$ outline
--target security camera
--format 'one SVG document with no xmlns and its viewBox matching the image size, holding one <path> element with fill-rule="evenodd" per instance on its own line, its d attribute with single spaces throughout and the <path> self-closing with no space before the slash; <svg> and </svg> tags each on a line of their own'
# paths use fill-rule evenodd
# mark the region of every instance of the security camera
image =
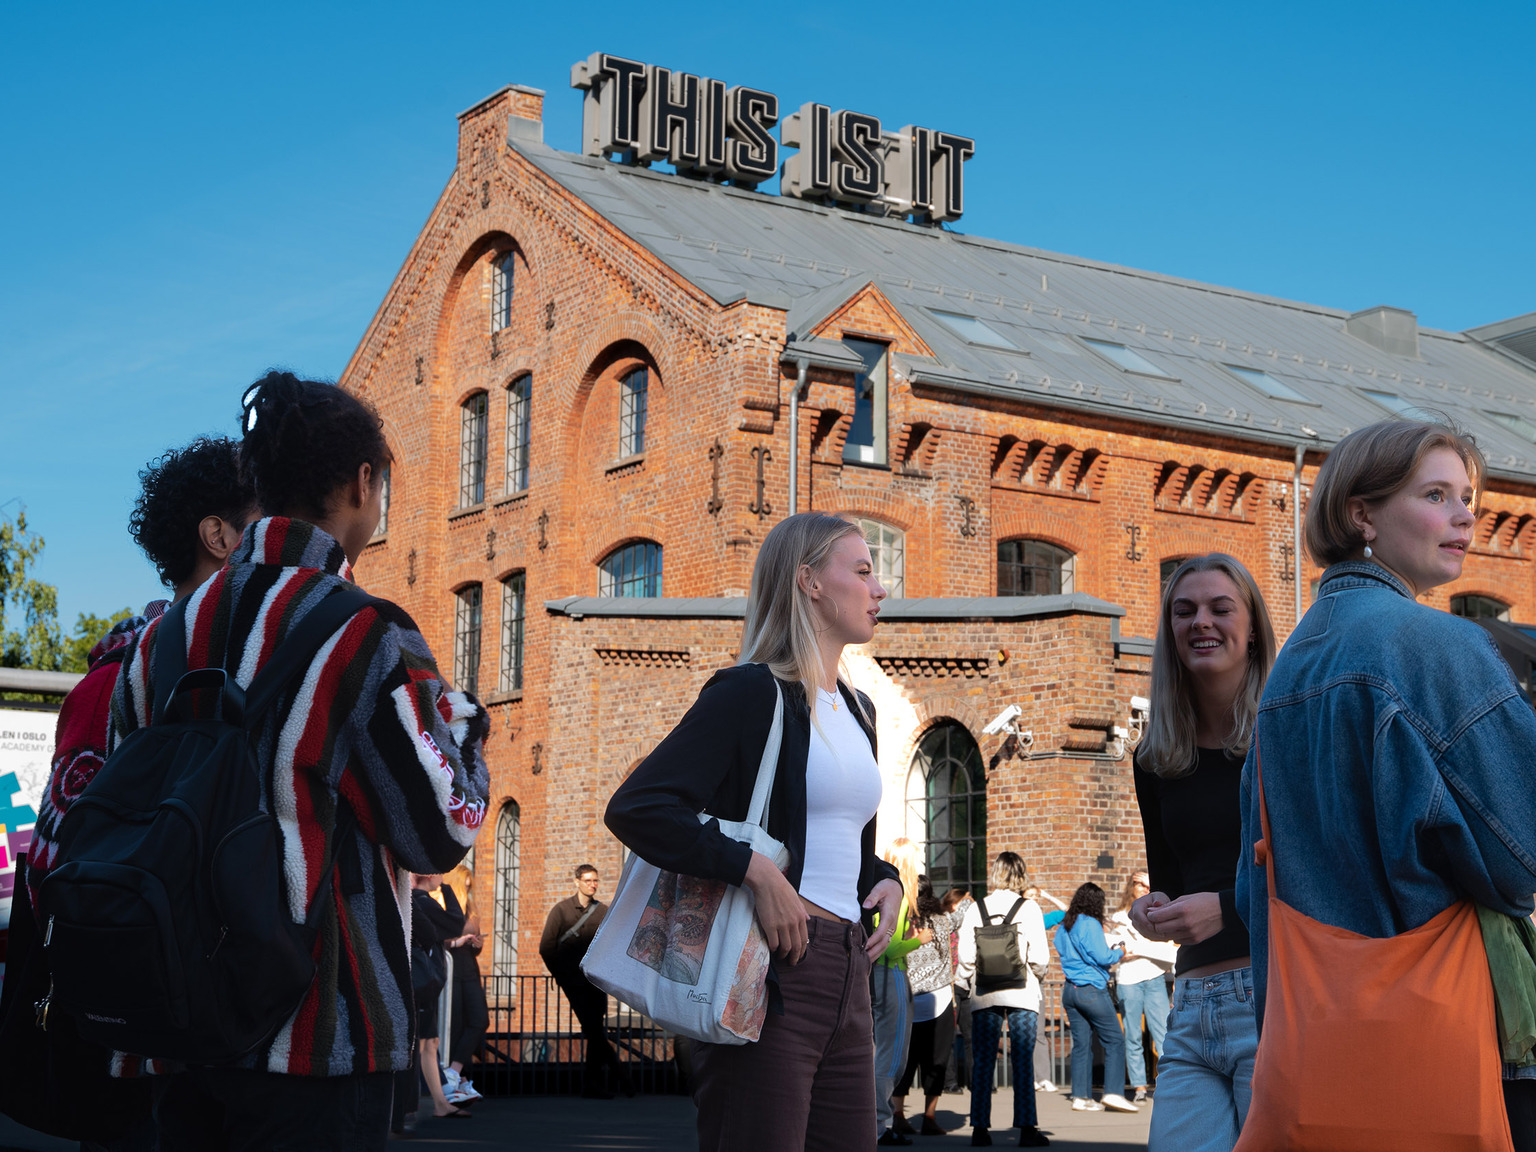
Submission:
<svg viewBox="0 0 1536 1152">
<path fill-rule="evenodd" d="M 1139 696 L 1133 696 L 1130 701 L 1130 708 L 1133 713 L 1137 712 L 1146 713 L 1150 713 L 1150 699 Z"/>
<path fill-rule="evenodd" d="M 1010 704 L 982 729 L 985 735 L 993 735 L 1003 731 L 1013 732 L 1014 728 L 1013 722 L 1022 715 L 1022 708 L 1016 704 Z"/>
</svg>

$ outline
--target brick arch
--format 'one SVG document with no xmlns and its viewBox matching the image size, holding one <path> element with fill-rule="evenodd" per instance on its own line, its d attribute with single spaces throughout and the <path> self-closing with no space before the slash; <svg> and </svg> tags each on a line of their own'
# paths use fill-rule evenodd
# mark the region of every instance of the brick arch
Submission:
<svg viewBox="0 0 1536 1152">
<path fill-rule="evenodd" d="M 459 256 L 447 278 L 446 284 L 431 321 L 431 357 L 433 375 L 439 374 L 442 367 L 441 361 L 451 340 L 451 323 L 466 279 L 471 269 L 489 252 L 499 247 L 506 246 L 516 249 L 523 257 L 525 267 L 532 269 L 525 250 L 517 240 L 514 232 L 492 227 L 478 233 L 459 248 Z"/>
<path fill-rule="evenodd" d="M 1053 507 L 1037 507 L 1042 498 L 1036 498 L 1022 508 L 1016 506 L 1014 501 L 1000 502 L 994 499 L 991 511 L 993 544 L 1007 539 L 1024 538 L 1038 539 L 1064 548 L 1078 556 L 1090 550 L 1087 532 L 1079 518 L 1074 518 Z"/>
<path fill-rule="evenodd" d="M 526 376 L 532 376 L 537 387 L 539 383 L 538 364 L 532 359 L 522 359 L 514 362 L 515 366 L 511 369 L 503 371 L 498 378 L 497 388 L 504 393 L 517 379 Z"/>
<path fill-rule="evenodd" d="M 475 384 L 464 389 L 456 398 L 454 402 L 454 408 L 462 408 L 467 401 L 477 394 L 486 394 L 489 400 L 490 390 L 483 385 Z M 489 423 L 487 430 L 489 435 Z"/>
<path fill-rule="evenodd" d="M 615 751 L 611 762 L 612 766 L 604 777 L 611 783 L 613 789 L 623 782 L 656 747 L 657 742 L 636 741 L 628 743 Z"/>
<path fill-rule="evenodd" d="M 620 347 L 627 344 L 638 346 L 656 368 L 656 379 L 651 382 L 665 391 L 672 376 L 672 358 L 665 334 L 647 314 L 631 310 L 610 317 L 595 325 L 573 358 L 574 363 L 581 366 L 581 375 L 576 382 L 563 421 L 562 437 L 568 460 L 576 452 L 586 408 L 594 388 L 615 361 L 621 357 Z"/>
<path fill-rule="evenodd" d="M 903 686 L 903 693 L 913 705 L 918 722 L 900 745 L 898 763 L 902 764 L 904 781 L 917 746 L 926 734 L 941 723 L 952 721 L 964 727 L 981 749 L 980 731 L 991 718 L 979 715 L 973 705 L 965 698 L 940 689 L 912 688 Z"/>
<path fill-rule="evenodd" d="M 894 493 L 888 492 L 867 492 L 849 493 L 839 490 L 834 494 L 841 498 L 833 513 L 858 518 L 866 518 L 876 520 L 898 529 L 905 534 L 911 532 L 918 521 L 918 512 L 913 502 Z"/>
<path fill-rule="evenodd" d="M 1264 570 L 1264 563 L 1255 561 L 1255 552 L 1262 547 L 1263 541 L 1255 526 L 1237 524 L 1230 522 L 1213 522 L 1207 527 L 1203 525 L 1198 529 L 1184 526 L 1174 527 L 1158 523 L 1156 533 L 1150 539 L 1142 537 L 1150 559 L 1153 554 L 1161 558 L 1177 556 L 1185 557 L 1215 552 L 1223 552 L 1239 559 L 1257 579 Z M 1250 543 L 1240 537 L 1234 539 L 1235 529 L 1248 528 L 1256 538 Z"/>
</svg>

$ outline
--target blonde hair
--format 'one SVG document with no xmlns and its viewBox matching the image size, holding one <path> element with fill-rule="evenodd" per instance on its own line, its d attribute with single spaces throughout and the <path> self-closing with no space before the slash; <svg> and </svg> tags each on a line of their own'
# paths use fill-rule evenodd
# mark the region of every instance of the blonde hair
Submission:
<svg viewBox="0 0 1536 1152">
<path fill-rule="evenodd" d="M 913 841 L 905 837 L 898 837 L 891 842 L 882 858 L 897 867 L 905 898 L 910 908 L 915 910 L 917 902 L 918 878 L 924 868 L 921 850 Z"/>
<path fill-rule="evenodd" d="M 1324 567 L 1359 557 L 1364 540 L 1350 516 L 1347 503 L 1355 497 L 1371 503 L 1387 499 L 1407 485 L 1426 455 L 1435 449 L 1450 448 L 1464 463 L 1475 491 L 1479 497 L 1488 465 L 1472 437 L 1450 424 L 1388 419 L 1357 430 L 1342 439 L 1326 458 L 1317 475 L 1305 514 L 1304 537 L 1306 550 L 1315 562 Z"/>
<path fill-rule="evenodd" d="M 1027 868 L 1023 860 L 1018 854 L 1011 851 L 1003 851 L 997 855 L 990 866 L 988 879 L 990 889 L 994 891 L 1007 889 L 1024 896 L 1031 886 Z"/>
<path fill-rule="evenodd" d="M 1148 875 L 1148 882 L 1147 886 L 1150 892 L 1150 877 L 1146 870 L 1142 869 L 1131 872 L 1127 878 L 1126 883 L 1118 910 L 1124 912 L 1131 908 L 1136 898 L 1134 888 L 1136 875 Z"/>
<path fill-rule="evenodd" d="M 468 865 L 462 862 L 443 877 L 443 883 L 452 889 L 461 899 L 461 909 L 467 919 L 474 915 L 473 874 Z"/>
<path fill-rule="evenodd" d="M 1151 706 L 1147 730 L 1136 752 L 1144 768 L 1163 778 L 1176 778 L 1192 773 L 1196 764 L 1196 714 L 1192 698 L 1193 682 L 1177 653 L 1172 633 L 1171 609 L 1179 583 L 1190 573 L 1215 571 L 1225 574 L 1238 589 L 1249 610 L 1253 636 L 1246 675 L 1234 705 L 1232 725 L 1222 746 L 1234 758 L 1246 757 L 1262 693 L 1277 652 L 1277 643 L 1266 604 L 1253 577 L 1238 559 L 1226 554 L 1213 553 L 1184 560 L 1167 582 L 1162 597 L 1152 662 L 1150 693 Z"/>
<path fill-rule="evenodd" d="M 814 574 L 824 567 L 835 544 L 846 536 L 863 537 L 856 523 L 818 511 L 791 515 L 777 524 L 764 538 L 755 564 L 745 612 L 739 663 L 765 663 L 779 680 L 801 683 L 814 723 L 816 695 L 823 677 L 822 657 L 817 638 L 816 620 L 811 601 L 799 584 L 798 575 L 802 566 L 808 566 Z M 861 697 L 852 693 L 866 722 L 871 722 Z M 846 684 L 847 678 L 840 669 L 838 679 Z"/>
</svg>

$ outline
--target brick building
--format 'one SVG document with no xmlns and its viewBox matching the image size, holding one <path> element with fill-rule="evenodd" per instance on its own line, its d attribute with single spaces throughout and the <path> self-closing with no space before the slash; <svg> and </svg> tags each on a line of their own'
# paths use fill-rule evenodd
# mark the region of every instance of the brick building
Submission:
<svg viewBox="0 0 1536 1152">
<path fill-rule="evenodd" d="M 1219 548 L 1237 554 L 1257 576 L 1283 638 L 1317 575 L 1297 553 L 1297 505 L 1328 448 L 1351 428 L 1421 407 L 1447 412 L 1476 432 L 1495 468 L 1463 579 L 1431 604 L 1536 620 L 1536 347 L 1536 315 L 1461 334 L 1419 328 L 1412 314 L 1386 307 L 1351 314 L 975 238 L 944 228 L 553 150 L 542 143 L 542 93 L 513 85 L 460 116 L 457 167 L 340 382 L 380 408 L 395 455 L 387 519 L 357 569 L 362 582 L 411 611 L 453 678 L 488 703 L 494 812 L 477 847 L 476 900 L 493 914 L 497 970 L 541 972 L 535 949 L 546 909 L 567 891 L 570 865 L 590 859 L 615 878 L 622 852 L 600 823 L 607 796 L 685 710 L 712 669 L 733 661 L 756 544 L 786 512 L 816 508 L 858 516 L 893 592 L 875 640 L 851 659 L 854 680 L 877 700 L 886 791 L 880 833 L 925 839 L 939 879 L 974 878 L 988 852 L 1018 848 L 1045 885 L 1064 894 L 1087 877 L 1115 890 L 1143 852 L 1124 739 L 1133 695 L 1144 694 L 1161 574 L 1180 557 Z M 1018 705 L 1017 733 L 981 731 L 1007 705 Z"/>
</svg>

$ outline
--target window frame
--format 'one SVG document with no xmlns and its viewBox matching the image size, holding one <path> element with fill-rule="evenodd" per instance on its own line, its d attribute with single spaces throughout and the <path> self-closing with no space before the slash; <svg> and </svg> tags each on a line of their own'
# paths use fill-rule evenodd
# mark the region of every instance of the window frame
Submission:
<svg viewBox="0 0 1536 1152">
<path fill-rule="evenodd" d="M 489 409 L 487 392 L 481 389 L 467 397 L 460 403 L 461 421 L 461 439 L 459 493 L 459 508 L 474 507 L 485 502 L 485 485 L 488 454 Z"/>
<path fill-rule="evenodd" d="M 997 541 L 995 551 L 997 596 L 1068 595 L 1075 594 L 1077 553 L 1048 539 L 1025 536 L 1010 536 Z M 1049 579 L 1055 590 L 1045 592 L 1033 591 L 1004 591 L 1003 571 L 1005 564 L 1018 570 L 1013 582 L 1014 587 L 1023 588 L 1023 572 L 1049 572 Z M 1043 564 L 1025 562 L 1026 549 L 1022 546 L 1035 546 L 1059 554 L 1055 559 L 1060 560 L 1053 569 L 1048 569 Z M 1019 546 L 1019 560 L 1004 560 L 1002 551 L 1010 545 Z"/>
<path fill-rule="evenodd" d="M 1181 378 L 1162 369 L 1148 358 L 1139 350 L 1121 342 L 1106 340 L 1094 337 L 1080 336 L 1076 338 L 1091 352 L 1106 363 L 1125 373 L 1148 378 L 1179 382 Z M 1106 349 L 1120 349 L 1147 366 L 1150 370 L 1128 366 L 1115 359 Z"/>
<path fill-rule="evenodd" d="M 385 463 L 381 471 L 381 511 L 379 520 L 371 539 L 378 540 L 388 535 L 388 521 L 392 491 L 392 461 Z"/>
<path fill-rule="evenodd" d="M 870 547 L 875 573 L 891 599 L 905 599 L 905 532 L 899 527 L 871 517 L 857 517 L 857 524 L 865 542 Z M 877 535 L 875 542 L 870 539 L 871 531 Z"/>
<path fill-rule="evenodd" d="M 454 686 L 456 690 L 478 695 L 478 675 L 482 652 L 483 612 L 483 584 L 473 583 L 462 586 L 454 592 L 456 602 L 454 636 Z"/>
<path fill-rule="evenodd" d="M 977 740 L 963 724 L 946 717 L 925 731 L 914 746 L 909 766 L 904 796 L 907 836 L 923 844 L 925 873 L 934 880 L 935 889 L 957 884 L 972 890 L 985 890 L 990 858 L 987 847 L 987 795 L 985 766 Z M 944 866 L 949 875 L 943 875 L 935 860 L 935 846 L 965 844 L 967 857 L 963 883 L 954 877 L 954 863 Z M 949 790 L 937 796 L 933 787 L 936 777 L 948 765 L 951 784 L 957 770 L 965 774 L 968 791 Z M 954 836 L 956 799 L 964 801 L 964 836 Z M 948 821 L 944 836 L 934 836 L 935 819 Z M 957 734 L 961 738 L 959 750 L 955 748 Z"/>
<path fill-rule="evenodd" d="M 511 326 L 512 305 L 515 293 L 516 277 L 516 249 L 509 249 L 492 260 L 492 295 L 490 321 L 490 330 L 493 334 Z"/>
<path fill-rule="evenodd" d="M 1512 614 L 1513 604 L 1505 601 L 1498 597 L 1483 593 L 1463 593 L 1450 596 L 1448 608 L 1451 614 L 1471 620 L 1490 619 L 1507 623 L 1512 622 Z M 1465 611 L 1457 611 L 1458 606 L 1465 609 L 1470 602 L 1476 602 L 1480 605 L 1498 605 L 1500 610 L 1492 613 L 1481 611 L 1469 614 Z"/>
<path fill-rule="evenodd" d="M 492 942 L 492 973 L 496 976 L 516 976 L 518 960 L 517 942 L 520 883 L 521 814 L 516 800 L 506 800 L 497 816 L 494 868 L 494 934 Z"/>
<path fill-rule="evenodd" d="M 854 373 L 854 408 L 848 432 L 844 440 L 842 462 L 871 467 L 889 467 L 889 387 L 890 343 L 863 336 L 843 335 L 842 344 L 858 355 L 864 363 L 864 370 Z M 867 445 L 854 440 L 855 429 L 859 426 L 861 409 L 866 399 L 869 407 L 870 441 Z M 868 449 L 869 456 L 864 455 L 863 449 Z"/>
<path fill-rule="evenodd" d="M 504 484 L 504 494 L 512 495 L 527 491 L 531 482 L 531 395 L 533 387 L 533 373 L 524 371 L 506 385 L 505 415 L 506 419 Z"/>
<path fill-rule="evenodd" d="M 658 542 L 647 539 L 635 539 L 613 548 L 599 560 L 599 596 L 616 598 L 661 598 L 664 594 L 664 547 Z M 638 557 L 648 566 L 643 567 L 626 563 L 627 559 Z M 638 586 L 649 586 L 651 590 L 636 593 L 622 590 Z M 647 564 L 654 557 L 654 570 Z M 609 565 L 619 566 L 620 571 L 613 571 Z"/>
<path fill-rule="evenodd" d="M 523 688 L 524 661 L 526 640 L 526 570 L 519 570 L 505 576 L 499 583 L 502 589 L 501 606 L 501 633 L 498 687 L 501 692 L 520 692 Z"/>
<path fill-rule="evenodd" d="M 1223 362 L 1219 366 L 1239 382 L 1267 398 L 1308 405 L 1314 407 L 1322 407 L 1321 403 L 1295 388 L 1287 382 L 1264 369 L 1232 364 Z M 1272 382 L 1281 392 L 1273 391 L 1249 376 L 1259 377 Z"/>
<path fill-rule="evenodd" d="M 646 452 L 650 370 L 647 365 L 641 364 L 626 371 L 619 379 L 619 459 L 626 459 Z"/>
</svg>

